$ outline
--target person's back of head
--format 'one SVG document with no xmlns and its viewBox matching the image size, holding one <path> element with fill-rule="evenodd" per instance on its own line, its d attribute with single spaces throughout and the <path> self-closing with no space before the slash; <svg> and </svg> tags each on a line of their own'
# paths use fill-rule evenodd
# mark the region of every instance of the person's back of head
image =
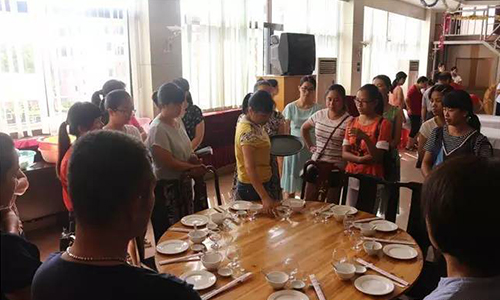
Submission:
<svg viewBox="0 0 500 300">
<path fill-rule="evenodd" d="M 479 277 L 487 277 L 500 275 L 500 256 L 494 254 L 493 241 L 500 239 L 500 232 L 498 224 L 498 213 L 500 209 L 500 202 L 492 190 L 500 180 L 500 161 L 496 158 L 486 158 L 473 156 L 459 157 L 448 160 L 432 172 L 423 185 L 421 201 L 422 201 L 423 215 L 426 220 L 430 238 L 434 246 L 447 255 L 453 257 L 461 266 Z"/>
<path fill-rule="evenodd" d="M 81 227 L 112 230 L 118 227 L 122 227 L 122 233 L 127 231 L 128 239 L 142 234 L 150 217 L 153 204 L 153 190 L 155 179 L 148 150 L 141 142 L 117 131 L 96 131 L 87 134 L 76 141 L 70 161 L 68 172 L 68 180 L 70 196 L 72 200 L 77 224 Z"/>
<path fill-rule="evenodd" d="M 437 77 L 438 82 L 441 84 L 450 84 L 452 80 L 452 78 L 451 73 L 447 72 L 441 72 Z"/>
<path fill-rule="evenodd" d="M 249 105 L 249 100 L 253 93 L 248 93 L 244 98 L 242 102 L 242 112 L 243 114 L 247 114 Z"/>
<path fill-rule="evenodd" d="M 270 92 L 272 87 L 272 85 L 266 80 L 262 78 L 258 78 L 260 79 L 254 84 L 254 92 L 261 90 L 266 90 L 264 91 Z"/>
<path fill-rule="evenodd" d="M 13 139 L 6 133 L 0 132 L 0 207 L 3 209 L 7 209 L 12 205 L 11 201 L 13 197 L 15 185 L 14 179 L 17 172 L 16 172 L 19 167 L 17 154 L 15 150 Z"/>
<path fill-rule="evenodd" d="M 265 91 L 261 90 L 252 94 L 248 102 L 248 106 L 253 112 L 258 113 L 272 113 L 274 109 L 275 104 L 274 101 L 269 93 Z"/>
<path fill-rule="evenodd" d="M 112 91 L 114 90 L 121 89 L 125 89 L 126 86 L 124 82 L 115 79 L 111 79 L 104 83 L 104 84 L 101 90 L 97 91 L 92 95 L 91 102 L 95 105 L 99 107 L 101 106 L 101 103 L 106 95 Z"/>
<path fill-rule="evenodd" d="M 188 104 L 189 105 L 193 105 L 192 97 L 190 91 L 190 87 L 189 83 L 186 79 L 182 78 L 178 78 L 172 81 L 172 83 L 176 84 L 185 94 L 186 100 Z"/>
</svg>

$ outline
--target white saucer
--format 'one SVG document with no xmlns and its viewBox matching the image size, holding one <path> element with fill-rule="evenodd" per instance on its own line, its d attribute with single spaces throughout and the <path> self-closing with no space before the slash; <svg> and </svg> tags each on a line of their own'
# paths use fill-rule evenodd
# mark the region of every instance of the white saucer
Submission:
<svg viewBox="0 0 500 300">
<path fill-rule="evenodd" d="M 337 214 L 345 215 L 346 214 L 353 215 L 357 213 L 359 211 L 354 207 L 353 207 L 345 205 L 336 205 L 330 210 L 333 212 Z"/>
<path fill-rule="evenodd" d="M 405 245 L 395 244 L 390 244 L 383 247 L 383 252 L 388 256 L 396 259 L 405 260 L 409 260 L 414 258 L 418 256 L 418 252 L 413 248 L 409 246 Z"/>
<path fill-rule="evenodd" d="M 185 241 L 181 240 L 167 240 L 157 245 L 156 248 L 157 251 L 162 254 L 168 254 L 168 255 L 181 253 L 185 251 L 189 248 L 189 243 Z"/>
<path fill-rule="evenodd" d="M 247 201 L 243 201 L 239 200 L 238 201 L 234 201 L 231 205 L 230 208 L 234 210 L 248 210 L 249 208 L 252 204 L 252 202 Z"/>
<path fill-rule="evenodd" d="M 292 290 L 281 290 L 270 295 L 267 299 L 268 300 L 309 300 L 309 297 L 303 293 L 298 291 Z"/>
<path fill-rule="evenodd" d="M 207 271 L 203 270 L 198 270 L 200 271 L 192 271 L 185 273 L 180 276 L 180 278 L 184 280 L 188 283 L 194 285 L 193 289 L 196 290 L 202 290 L 210 287 L 215 284 L 216 280 L 216 276 L 213 274 Z"/>
<path fill-rule="evenodd" d="M 198 226 L 202 226 L 207 224 L 209 222 L 209 218 L 207 216 L 201 215 L 190 215 L 186 216 L 181 219 L 181 223 L 186 226 L 194 227 L 195 223 Z"/>
<path fill-rule="evenodd" d="M 354 285 L 358 290 L 365 294 L 377 296 L 386 295 L 394 291 L 394 284 L 388 279 L 384 277 L 376 275 L 365 275 L 360 277 L 355 280 Z"/>
<path fill-rule="evenodd" d="M 398 229 L 398 225 L 392 222 L 384 220 L 377 220 L 369 223 L 370 224 L 375 226 L 375 230 L 382 232 L 390 232 L 394 231 Z"/>
<path fill-rule="evenodd" d="M 367 269 L 366 267 L 358 264 L 355 264 L 355 273 L 358 274 L 362 274 L 366 273 Z"/>
<path fill-rule="evenodd" d="M 227 277 L 231 276 L 233 272 L 231 268 L 227 267 L 223 267 L 219 269 L 218 270 L 218 274 L 223 277 Z"/>
</svg>

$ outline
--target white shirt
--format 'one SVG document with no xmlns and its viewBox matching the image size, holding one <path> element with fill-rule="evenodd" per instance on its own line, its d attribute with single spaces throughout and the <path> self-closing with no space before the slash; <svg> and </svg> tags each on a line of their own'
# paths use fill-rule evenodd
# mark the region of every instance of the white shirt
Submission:
<svg viewBox="0 0 500 300">
<path fill-rule="evenodd" d="M 132 136 L 136 138 L 142 142 L 142 138 L 140 132 L 136 127 L 132 125 L 127 124 L 123 126 L 126 134 Z"/>
<path fill-rule="evenodd" d="M 431 118 L 423 123 L 420 128 L 419 133 L 424 137 L 427 139 L 428 139 L 431 133 L 434 129 L 434 128 L 438 127 L 438 125 L 435 120 L 435 118 Z"/>
<path fill-rule="evenodd" d="M 457 74 L 456 76 L 452 77 L 454 82 L 454 83 L 459 84 L 461 84 L 462 80 L 461 76 Z"/>
</svg>

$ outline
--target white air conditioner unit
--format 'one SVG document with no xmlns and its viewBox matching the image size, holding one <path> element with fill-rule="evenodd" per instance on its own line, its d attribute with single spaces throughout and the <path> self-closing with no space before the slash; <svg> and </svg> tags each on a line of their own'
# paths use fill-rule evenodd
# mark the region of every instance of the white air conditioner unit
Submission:
<svg viewBox="0 0 500 300">
<path fill-rule="evenodd" d="M 325 101 L 324 97 L 327 90 L 332 84 L 337 83 L 337 58 L 323 58 L 319 57 L 321 58 L 317 58 L 317 66 L 316 64 L 317 76 L 316 78 L 317 82 L 316 95 L 317 102 L 325 106 Z"/>
</svg>

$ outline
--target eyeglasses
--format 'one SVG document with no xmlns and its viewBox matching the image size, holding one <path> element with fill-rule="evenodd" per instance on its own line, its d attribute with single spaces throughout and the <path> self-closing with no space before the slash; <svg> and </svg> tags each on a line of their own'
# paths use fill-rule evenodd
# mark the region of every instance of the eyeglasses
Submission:
<svg viewBox="0 0 500 300">
<path fill-rule="evenodd" d="M 308 88 L 304 87 L 299 88 L 303 91 L 313 91 L 316 89 L 313 87 Z"/>
<path fill-rule="evenodd" d="M 358 103 L 364 103 L 364 104 L 373 102 L 373 100 L 361 100 L 358 98 L 353 99 Z"/>
<path fill-rule="evenodd" d="M 121 112 L 127 114 L 131 114 L 136 112 L 136 110 L 134 109 L 128 110 L 124 110 L 116 109 L 113 111 Z"/>
</svg>

